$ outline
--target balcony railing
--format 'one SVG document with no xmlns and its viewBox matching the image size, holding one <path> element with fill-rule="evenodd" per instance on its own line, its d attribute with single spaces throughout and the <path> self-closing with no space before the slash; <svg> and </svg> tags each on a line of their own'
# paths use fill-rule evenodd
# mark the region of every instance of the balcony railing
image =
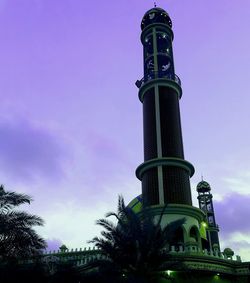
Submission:
<svg viewBox="0 0 250 283">
<path fill-rule="evenodd" d="M 181 81 L 179 77 L 175 74 L 175 75 L 170 74 L 166 74 L 166 72 L 151 72 L 151 73 L 144 77 L 140 80 L 137 80 L 136 83 L 135 83 L 138 88 L 142 87 L 145 83 L 154 79 L 162 78 L 166 78 L 167 79 L 176 82 L 180 87 L 181 85 Z"/>
</svg>

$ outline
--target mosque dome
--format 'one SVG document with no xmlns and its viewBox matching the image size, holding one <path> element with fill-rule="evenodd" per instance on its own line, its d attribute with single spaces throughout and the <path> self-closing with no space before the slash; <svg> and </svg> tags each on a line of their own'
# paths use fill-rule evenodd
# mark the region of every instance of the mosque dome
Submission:
<svg viewBox="0 0 250 283">
<path fill-rule="evenodd" d="M 208 182 L 201 180 L 203 181 L 199 182 L 196 188 L 197 192 L 200 193 L 208 192 L 212 189 L 211 188 Z"/>
<path fill-rule="evenodd" d="M 140 195 L 136 197 L 132 200 L 130 202 L 127 206 L 127 208 L 131 209 L 134 213 L 137 213 L 141 211 L 142 207 L 142 195 Z"/>
<path fill-rule="evenodd" d="M 59 246 L 59 250 L 62 252 L 65 252 L 69 249 L 66 247 L 67 246 L 63 244 L 60 248 Z"/>
<path fill-rule="evenodd" d="M 171 29 L 172 25 L 172 22 L 168 13 L 164 10 L 158 7 L 155 7 L 147 11 L 143 17 L 141 24 L 141 28 L 142 30 L 148 26 L 148 25 L 156 23 L 160 23 L 168 25 Z"/>
<path fill-rule="evenodd" d="M 229 248 L 225 248 L 223 252 L 227 257 L 232 257 L 234 255 L 234 251 L 233 250 Z"/>
</svg>

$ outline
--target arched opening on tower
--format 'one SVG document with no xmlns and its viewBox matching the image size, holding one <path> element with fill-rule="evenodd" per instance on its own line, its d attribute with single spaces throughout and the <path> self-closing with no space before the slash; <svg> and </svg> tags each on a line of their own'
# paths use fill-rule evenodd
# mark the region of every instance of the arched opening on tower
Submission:
<svg viewBox="0 0 250 283">
<path fill-rule="evenodd" d="M 201 240 L 202 250 L 206 250 L 210 251 L 209 241 L 202 238 Z"/>
<path fill-rule="evenodd" d="M 180 251 L 181 249 L 184 250 L 184 232 L 183 227 L 178 227 L 174 232 L 172 239 L 173 239 L 170 243 L 170 247 L 173 246 L 174 246 L 176 251 Z"/>
<path fill-rule="evenodd" d="M 189 237 L 195 239 L 196 242 L 200 241 L 199 240 L 199 233 L 197 227 L 193 226 L 190 230 Z"/>
<path fill-rule="evenodd" d="M 197 226 L 192 226 L 189 231 L 189 241 L 193 242 L 198 249 L 202 249 L 202 241 L 201 236 L 199 230 Z"/>
</svg>

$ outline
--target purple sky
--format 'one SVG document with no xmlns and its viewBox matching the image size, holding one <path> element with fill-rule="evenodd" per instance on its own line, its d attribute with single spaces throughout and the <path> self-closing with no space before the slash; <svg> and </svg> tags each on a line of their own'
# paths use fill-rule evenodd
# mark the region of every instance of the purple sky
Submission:
<svg viewBox="0 0 250 283">
<path fill-rule="evenodd" d="M 98 233 L 99 229 L 94 224 L 95 220 L 102 217 L 107 211 L 115 210 L 118 194 L 122 193 L 127 203 L 141 191 L 140 182 L 135 178 L 134 170 L 143 160 L 142 127 L 142 109 L 134 82 L 142 76 L 142 47 L 140 41 L 140 22 L 145 11 L 153 6 L 153 1 L 131 0 L 88 1 L 76 0 L 0 0 L 0 96 L 1 100 L 0 125 L 0 179 L 7 189 L 31 194 L 35 200 L 29 210 L 43 217 L 47 225 L 38 231 L 48 240 L 52 248 L 63 242 L 70 248 L 86 247 L 86 242 Z M 173 20 L 175 68 L 182 81 L 183 97 L 180 102 L 186 159 L 194 164 L 197 172 L 191 181 L 194 204 L 196 204 L 196 185 L 202 176 L 210 183 L 214 196 L 217 221 L 221 228 L 222 249 L 229 245 L 246 260 L 250 260 L 250 227 L 249 218 L 250 150 L 249 115 L 250 101 L 250 39 L 249 35 L 250 15 L 250 0 L 213 0 L 161 1 L 157 4 L 167 10 Z"/>
</svg>

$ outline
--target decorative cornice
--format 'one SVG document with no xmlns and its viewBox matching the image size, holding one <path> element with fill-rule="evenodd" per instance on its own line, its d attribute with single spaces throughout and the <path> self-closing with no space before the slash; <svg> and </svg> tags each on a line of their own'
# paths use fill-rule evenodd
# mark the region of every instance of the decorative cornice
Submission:
<svg viewBox="0 0 250 283">
<path fill-rule="evenodd" d="M 151 206 L 148 208 L 152 213 L 154 215 L 159 215 L 164 214 L 168 215 L 173 214 L 182 215 L 184 219 L 186 215 L 187 216 L 193 217 L 200 223 L 205 220 L 206 217 L 204 212 L 200 209 L 193 206 L 182 204 L 174 204 L 170 203 L 172 204 L 160 205 L 155 205 Z"/>
<path fill-rule="evenodd" d="M 180 100 L 182 96 L 182 89 L 180 85 L 178 83 L 171 79 L 165 78 L 155 78 L 157 79 L 152 79 L 147 81 L 139 90 L 139 92 L 138 96 L 140 101 L 143 102 L 144 96 L 146 91 L 155 86 L 165 86 L 171 88 L 175 91 L 179 98 Z"/>
<path fill-rule="evenodd" d="M 185 160 L 179 158 L 171 157 L 164 157 L 160 158 L 157 158 L 149 160 L 145 162 L 138 166 L 138 167 L 136 170 L 136 175 L 138 179 L 142 180 L 142 177 L 145 172 L 150 169 L 153 168 L 160 166 L 170 166 L 179 167 L 187 171 L 190 177 L 192 177 L 195 171 L 195 170 L 192 164 Z"/>
</svg>

